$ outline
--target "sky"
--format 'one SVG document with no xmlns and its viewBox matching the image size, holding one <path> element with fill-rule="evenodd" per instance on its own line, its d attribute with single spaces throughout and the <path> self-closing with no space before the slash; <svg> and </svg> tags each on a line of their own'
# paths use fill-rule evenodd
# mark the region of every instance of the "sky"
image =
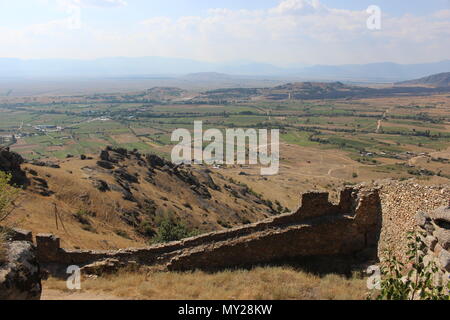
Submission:
<svg viewBox="0 0 450 320">
<path fill-rule="evenodd" d="M 0 57 L 31 59 L 55 58 L 88 59 L 123 56 L 128 57 L 158 56 L 190 59 L 213 62 L 249 61 L 274 64 L 279 66 L 325 64 L 345 64 L 381 62 L 414 63 L 430 62 L 450 59 L 450 0 L 233 0 L 0 0 Z M 381 11 L 379 20 L 367 11 L 368 6 L 378 6 Z M 367 20 L 380 22 L 380 28 L 368 28 Z"/>
</svg>

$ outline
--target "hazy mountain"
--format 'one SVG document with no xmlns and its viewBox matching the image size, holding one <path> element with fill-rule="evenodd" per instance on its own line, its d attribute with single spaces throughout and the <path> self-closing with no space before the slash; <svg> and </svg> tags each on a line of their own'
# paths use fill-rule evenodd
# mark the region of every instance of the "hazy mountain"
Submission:
<svg viewBox="0 0 450 320">
<path fill-rule="evenodd" d="M 193 73 L 183 76 L 182 78 L 187 80 L 202 81 L 224 81 L 228 80 L 233 79 L 233 77 L 227 74 L 215 72 L 202 72 L 198 73 Z"/>
<path fill-rule="evenodd" d="M 406 81 L 397 83 L 396 85 L 424 85 L 438 87 L 450 87 L 450 72 L 446 72 L 446 73 L 435 74 L 433 75 L 414 80 Z"/>
<path fill-rule="evenodd" d="M 450 71 L 450 60 L 433 63 L 405 65 L 390 63 L 379 63 L 360 65 L 350 65 L 334 66 L 320 65 L 305 67 L 297 65 L 290 68 L 283 68 L 269 64 L 249 62 L 213 63 L 184 59 L 156 57 L 146 57 L 136 58 L 117 57 L 91 60 L 45 59 L 26 60 L 7 58 L 0 58 L 0 78 L 20 78 L 27 77 L 31 78 L 48 77 L 128 77 L 158 75 L 169 75 L 173 76 L 196 73 L 217 73 L 252 76 L 292 77 L 315 80 L 319 79 L 326 80 L 358 80 L 394 82 L 422 77 L 431 74 Z"/>
</svg>

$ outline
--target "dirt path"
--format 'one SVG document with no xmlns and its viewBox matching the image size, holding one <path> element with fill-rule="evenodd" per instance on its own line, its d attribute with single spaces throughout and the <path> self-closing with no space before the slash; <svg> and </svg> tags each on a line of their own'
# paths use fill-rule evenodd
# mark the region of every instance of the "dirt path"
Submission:
<svg viewBox="0 0 450 320">
<path fill-rule="evenodd" d="M 44 288 L 42 293 L 41 300 L 45 300 L 49 301 L 54 300 L 98 300 L 96 301 L 103 300 L 125 300 L 119 297 L 107 294 L 100 293 L 82 292 L 74 292 L 74 293 L 62 291 L 51 289 L 46 289 Z"/>
</svg>

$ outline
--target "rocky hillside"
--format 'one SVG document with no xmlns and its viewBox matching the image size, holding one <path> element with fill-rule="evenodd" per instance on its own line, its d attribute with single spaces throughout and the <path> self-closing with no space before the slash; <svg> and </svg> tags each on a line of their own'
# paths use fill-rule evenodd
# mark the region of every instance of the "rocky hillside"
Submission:
<svg viewBox="0 0 450 320">
<path fill-rule="evenodd" d="M 136 151 L 108 148 L 96 156 L 67 159 L 56 163 L 35 161 L 23 164 L 22 169 L 26 172 L 28 183 L 12 221 L 22 228 L 31 230 L 34 234 L 51 232 L 61 237 L 64 247 L 70 248 L 111 249 L 145 245 L 154 237 L 161 222 L 168 218 L 185 225 L 186 229 L 200 233 L 224 229 L 261 220 L 277 213 L 282 209 L 263 198 L 249 188 L 205 167 L 177 166 L 155 155 L 143 155 Z"/>
<path fill-rule="evenodd" d="M 446 73 L 441 73 L 414 80 L 413 80 L 397 83 L 397 85 L 418 85 L 423 86 L 444 87 L 450 87 L 450 72 L 444 72 Z"/>
</svg>

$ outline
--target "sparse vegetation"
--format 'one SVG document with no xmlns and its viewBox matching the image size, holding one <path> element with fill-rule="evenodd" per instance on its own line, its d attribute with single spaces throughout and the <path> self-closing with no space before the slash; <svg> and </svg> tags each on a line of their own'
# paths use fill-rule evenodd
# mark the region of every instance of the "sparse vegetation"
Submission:
<svg viewBox="0 0 450 320">
<path fill-rule="evenodd" d="M 90 226 L 91 224 L 91 223 L 88 217 L 89 217 L 89 213 L 87 211 L 83 210 L 79 210 L 74 214 L 74 218 L 80 223 L 85 226 Z"/>
<path fill-rule="evenodd" d="M 424 251 L 425 245 L 419 233 L 408 233 L 408 264 L 404 264 L 396 257 L 392 253 L 388 252 L 386 257 L 381 266 L 381 290 L 376 298 L 379 300 L 450 300 L 450 282 L 447 287 L 443 287 L 442 280 L 437 277 L 438 268 L 433 261 L 426 264 Z"/>
<path fill-rule="evenodd" d="M 229 229 L 233 227 L 227 222 L 221 219 L 220 218 L 217 222 L 218 224 L 224 228 Z"/>
<path fill-rule="evenodd" d="M 4 172 L 0 170 L 0 223 L 4 222 L 14 209 L 15 200 L 17 199 L 20 190 L 14 187 L 9 184 L 11 180 L 11 175 Z"/>
<path fill-rule="evenodd" d="M 166 299 L 171 300 L 175 299 L 202 300 L 222 299 L 227 300 L 318 300 L 363 300 L 366 296 L 366 280 L 358 276 L 348 278 L 338 275 L 332 274 L 321 276 L 303 272 L 289 267 L 258 267 L 251 270 L 228 270 L 216 273 L 194 272 L 179 273 L 167 272 L 147 272 L 132 273 L 122 272 L 114 275 L 106 276 L 96 279 L 87 279 L 83 281 L 82 293 L 111 294 L 120 298 L 131 299 Z M 67 291 L 66 282 L 56 279 L 51 279 L 44 282 L 44 286 L 49 289 L 55 289 L 61 291 Z"/>
<path fill-rule="evenodd" d="M 146 237 L 151 238 L 155 236 L 155 234 L 156 234 L 152 225 L 149 221 L 142 221 L 139 225 L 137 229 L 138 232 L 142 235 Z"/>
<path fill-rule="evenodd" d="M 20 190 L 14 187 L 9 184 L 11 180 L 11 175 L 4 172 L 0 170 L 0 265 L 4 262 L 6 258 L 5 246 L 5 242 L 7 234 L 6 228 L 2 228 L 2 226 L 11 213 L 14 208 L 14 202 L 17 198 Z"/>
<path fill-rule="evenodd" d="M 126 231 L 118 229 L 116 231 L 115 229 L 115 234 L 123 238 L 127 239 L 131 239 L 131 238 Z"/>
<path fill-rule="evenodd" d="M 175 218 L 170 214 L 163 217 L 158 224 L 158 230 L 155 237 L 152 239 L 154 243 L 161 243 L 182 240 L 182 239 L 191 237 L 196 235 L 197 233 L 196 231 L 190 230 L 182 223 L 175 220 Z"/>
</svg>

